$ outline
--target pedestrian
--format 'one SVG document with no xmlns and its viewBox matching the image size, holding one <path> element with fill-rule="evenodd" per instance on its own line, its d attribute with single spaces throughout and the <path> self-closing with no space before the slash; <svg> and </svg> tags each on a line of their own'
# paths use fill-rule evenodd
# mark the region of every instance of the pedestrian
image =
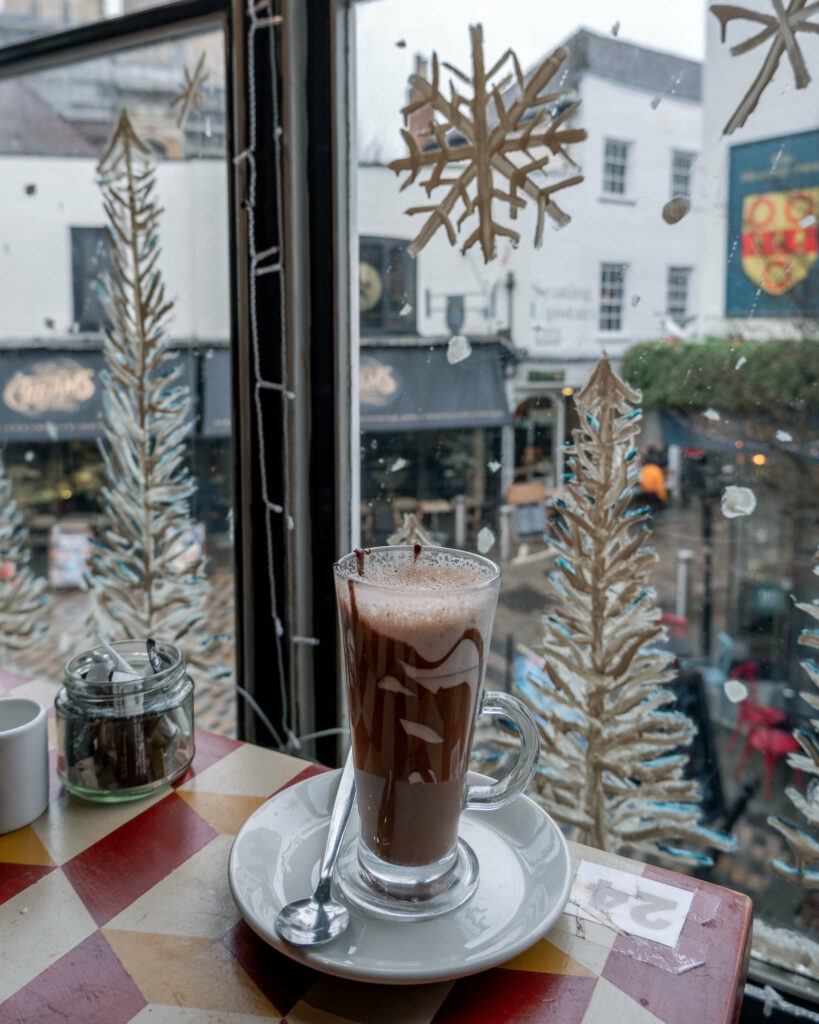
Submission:
<svg viewBox="0 0 819 1024">
<path fill-rule="evenodd" d="M 640 471 L 640 498 L 642 503 L 649 506 L 654 514 L 667 506 L 668 499 L 663 468 L 664 454 L 654 446 L 649 446 Z"/>
</svg>

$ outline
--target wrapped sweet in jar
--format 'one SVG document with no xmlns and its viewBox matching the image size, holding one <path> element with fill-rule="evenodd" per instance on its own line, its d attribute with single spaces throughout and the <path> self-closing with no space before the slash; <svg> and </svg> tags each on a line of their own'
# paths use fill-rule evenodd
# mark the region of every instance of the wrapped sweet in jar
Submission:
<svg viewBox="0 0 819 1024">
<path fill-rule="evenodd" d="M 182 775 L 194 756 L 193 685 L 181 652 L 173 644 L 147 639 L 106 643 L 73 657 L 66 666 L 63 685 L 56 698 L 58 776 L 68 791 L 90 801 L 113 802 L 143 797 Z"/>
</svg>

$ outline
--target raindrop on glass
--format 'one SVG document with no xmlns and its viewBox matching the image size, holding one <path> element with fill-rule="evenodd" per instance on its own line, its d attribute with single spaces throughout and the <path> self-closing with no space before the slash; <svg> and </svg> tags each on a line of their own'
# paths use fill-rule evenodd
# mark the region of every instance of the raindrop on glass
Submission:
<svg viewBox="0 0 819 1024">
<path fill-rule="evenodd" d="M 495 543 L 495 536 L 491 529 L 487 527 L 483 527 L 479 532 L 477 536 L 477 547 L 480 554 L 485 554 L 491 550 Z"/>
<path fill-rule="evenodd" d="M 461 335 L 456 335 L 451 338 L 448 344 L 447 351 L 447 361 L 451 364 L 456 364 L 468 358 L 473 350 L 467 338 Z"/>
</svg>

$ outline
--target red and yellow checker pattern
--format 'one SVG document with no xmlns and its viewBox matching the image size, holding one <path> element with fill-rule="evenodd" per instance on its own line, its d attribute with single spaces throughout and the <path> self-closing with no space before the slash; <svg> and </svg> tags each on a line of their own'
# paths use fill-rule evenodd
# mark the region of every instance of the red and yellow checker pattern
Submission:
<svg viewBox="0 0 819 1024">
<path fill-rule="evenodd" d="M 117 806 L 90 806 L 64 793 L 55 779 L 49 810 L 32 825 L 0 838 L 0 1024 L 75 1021 L 85 1024 L 253 1024 L 271 1021 L 289 1024 L 478 1024 L 549 1021 L 565 1024 L 688 1024 L 695 1017 L 715 1024 L 737 1020 L 750 938 L 750 902 L 746 897 L 695 880 L 580 847 L 572 853 L 695 891 L 694 901 L 676 951 L 617 934 L 603 926 L 564 914 L 546 938 L 502 967 L 453 982 L 399 988 L 342 981 L 302 967 L 266 945 L 243 922 L 228 891 L 227 862 L 233 838 L 248 815 L 277 791 L 323 769 L 300 760 L 200 731 L 193 767 L 181 781 L 145 800 Z M 0 672 L 0 696 L 12 691 L 51 704 L 56 687 Z M 677 973 L 675 953 L 708 966 Z"/>
</svg>

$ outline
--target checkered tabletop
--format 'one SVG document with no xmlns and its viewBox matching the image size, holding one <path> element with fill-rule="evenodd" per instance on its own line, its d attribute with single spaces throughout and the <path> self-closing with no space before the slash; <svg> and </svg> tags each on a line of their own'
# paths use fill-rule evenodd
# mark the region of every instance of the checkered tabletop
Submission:
<svg viewBox="0 0 819 1024">
<path fill-rule="evenodd" d="M 547 1021 L 564 1024 L 688 1024 L 695 1019 L 712 1023 L 737 1021 L 750 946 L 751 903 L 745 896 L 703 882 L 582 847 L 572 846 L 573 859 L 606 866 L 693 892 L 693 899 L 675 948 L 629 935 L 605 924 L 564 913 L 547 937 L 503 966 L 453 982 L 401 987 L 343 981 L 305 968 L 269 947 L 244 924 L 228 890 L 227 867 L 232 840 L 248 816 L 278 790 L 324 770 L 306 762 L 210 733 L 197 732 L 194 766 L 178 783 L 143 800 L 117 805 L 88 805 L 64 793 L 53 772 L 50 809 L 30 826 L 0 838 L 0 1024 L 73 1021 L 89 1024 L 252 1024 L 274 1020 L 293 1024 L 326 1024 L 335 1021 L 375 1024 L 476 1024 Z M 55 686 L 0 673 L 0 696 L 12 692 L 53 705 Z"/>
</svg>

